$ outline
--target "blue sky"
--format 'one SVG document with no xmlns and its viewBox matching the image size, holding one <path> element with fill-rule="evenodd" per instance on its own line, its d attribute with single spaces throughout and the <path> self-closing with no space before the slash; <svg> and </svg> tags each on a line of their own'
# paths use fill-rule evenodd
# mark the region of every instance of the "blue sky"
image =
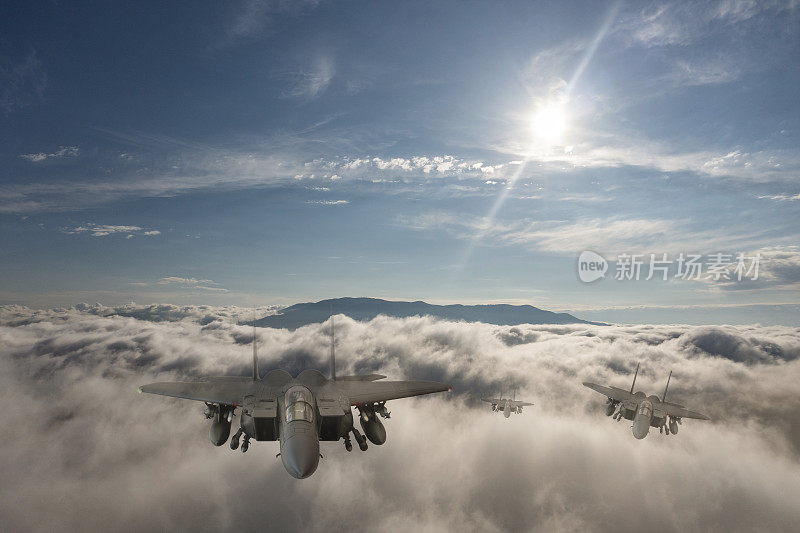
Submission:
<svg viewBox="0 0 800 533">
<path fill-rule="evenodd" d="M 626 322 L 751 322 L 796 324 L 799 313 L 800 118 L 796 86 L 800 83 L 800 25 L 797 2 L 624 3 L 620 2 L 248 2 L 83 4 L 7 3 L 0 7 L 0 271 L 0 302 L 39 306 L 68 305 L 84 301 L 237 304 L 283 304 L 345 295 L 427 300 L 436 303 L 512 302 L 571 312 L 586 318 Z M 620 254 L 680 253 L 761 255 L 758 281 L 680 280 L 614 281 L 615 258 Z M 609 277 L 587 285 L 577 278 L 577 256 L 593 249 L 611 261 Z"/>
</svg>

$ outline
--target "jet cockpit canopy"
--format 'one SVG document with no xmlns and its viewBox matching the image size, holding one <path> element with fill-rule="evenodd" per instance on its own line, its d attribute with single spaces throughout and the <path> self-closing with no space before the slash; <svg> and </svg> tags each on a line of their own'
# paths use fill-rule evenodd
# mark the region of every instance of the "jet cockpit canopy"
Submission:
<svg viewBox="0 0 800 533">
<path fill-rule="evenodd" d="M 302 386 L 294 386 L 287 390 L 285 397 L 285 414 L 286 422 L 290 422 L 298 420 L 313 422 L 313 397 L 310 391 L 306 388 Z"/>
</svg>

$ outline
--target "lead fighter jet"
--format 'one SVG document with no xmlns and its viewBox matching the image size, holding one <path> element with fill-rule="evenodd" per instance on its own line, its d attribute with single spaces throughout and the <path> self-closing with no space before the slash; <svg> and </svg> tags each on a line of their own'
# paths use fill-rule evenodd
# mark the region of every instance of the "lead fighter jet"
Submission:
<svg viewBox="0 0 800 533">
<path fill-rule="evenodd" d="M 638 364 L 630 391 L 614 387 L 608 387 L 584 381 L 583 385 L 607 396 L 606 416 L 614 415 L 614 419 L 618 421 L 623 417 L 633 421 L 632 430 L 635 439 L 642 439 L 646 437 L 650 427 L 658 427 L 660 432 L 676 434 L 682 418 L 691 418 L 705 420 L 711 420 L 707 416 L 687 409 L 681 405 L 665 401 L 667 391 L 672 372 L 670 372 L 664 392 L 660 400 L 655 394 L 648 397 L 642 391 L 633 392 L 639 368 Z"/>
<path fill-rule="evenodd" d="M 532 403 L 515 400 L 515 392 L 513 393 L 514 398 L 510 399 L 503 399 L 501 391 L 500 398 L 488 399 L 482 398 L 481 400 L 492 404 L 492 411 L 502 412 L 506 418 L 509 418 L 511 413 L 522 413 L 523 407 L 526 406 L 530 406 L 535 405 Z"/>
<path fill-rule="evenodd" d="M 242 452 L 247 452 L 251 438 L 257 441 L 279 441 L 281 460 L 288 473 L 298 479 L 308 478 L 316 471 L 319 461 L 319 441 L 337 441 L 342 438 L 348 452 L 352 450 L 350 432 L 363 452 L 368 449 L 367 439 L 378 446 L 386 441 L 386 430 L 378 417 L 390 418 L 385 403 L 390 400 L 452 390 L 448 385 L 430 381 L 382 381 L 386 376 L 375 374 L 336 377 L 333 325 L 331 316 L 330 377 L 314 369 L 304 370 L 294 377 L 284 370 L 271 370 L 263 378 L 259 377 L 256 339 L 254 326 L 252 377 L 227 377 L 207 378 L 194 382 L 161 382 L 138 387 L 141 392 L 206 402 L 206 419 L 213 419 L 210 429 L 211 442 L 219 447 L 228 440 L 235 411 L 241 409 L 239 429 L 230 440 L 230 447 L 235 450 L 241 445 Z M 354 427 L 351 406 L 356 407 L 365 437 Z"/>
</svg>

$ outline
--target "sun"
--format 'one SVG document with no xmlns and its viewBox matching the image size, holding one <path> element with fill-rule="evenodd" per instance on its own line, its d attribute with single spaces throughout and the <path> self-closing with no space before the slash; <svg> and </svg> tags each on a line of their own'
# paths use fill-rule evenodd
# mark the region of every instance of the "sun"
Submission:
<svg viewBox="0 0 800 533">
<path fill-rule="evenodd" d="M 567 129 L 568 123 L 568 116 L 564 104 L 552 102 L 540 106 L 534 114 L 531 125 L 537 141 L 540 143 L 552 146 L 561 142 Z"/>
</svg>

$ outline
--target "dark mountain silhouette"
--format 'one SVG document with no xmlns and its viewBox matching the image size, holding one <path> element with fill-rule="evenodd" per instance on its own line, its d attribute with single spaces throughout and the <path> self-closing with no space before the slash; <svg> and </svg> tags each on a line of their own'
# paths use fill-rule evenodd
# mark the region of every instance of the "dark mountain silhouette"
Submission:
<svg viewBox="0 0 800 533">
<path fill-rule="evenodd" d="M 256 326 L 294 329 L 308 324 L 324 322 L 328 319 L 332 309 L 334 314 L 342 314 L 359 321 L 368 321 L 379 315 L 394 317 L 427 316 L 456 321 L 479 322 L 501 325 L 538 324 L 584 324 L 605 325 L 601 323 L 585 321 L 566 313 L 555 313 L 527 305 L 492 304 L 488 305 L 435 305 L 420 301 L 391 301 L 373 298 L 355 298 L 345 297 L 310 303 L 299 303 L 283 309 L 279 314 L 267 316 L 255 321 Z"/>
</svg>

